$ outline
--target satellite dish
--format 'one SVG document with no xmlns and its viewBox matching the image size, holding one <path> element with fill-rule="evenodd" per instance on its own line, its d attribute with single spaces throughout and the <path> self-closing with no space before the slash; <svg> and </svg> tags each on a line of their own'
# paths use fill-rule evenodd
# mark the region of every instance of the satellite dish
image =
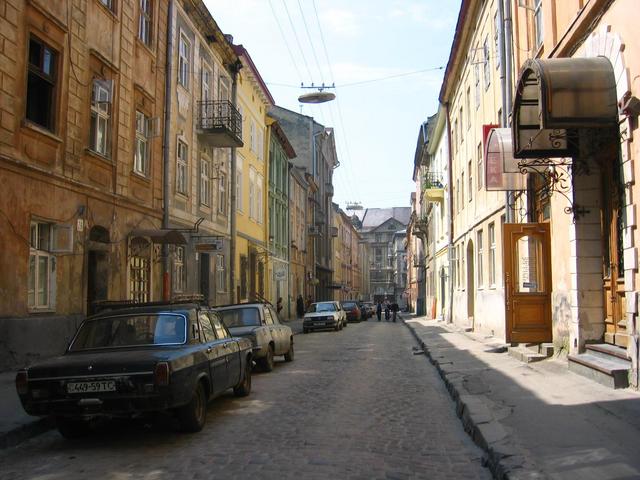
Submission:
<svg viewBox="0 0 640 480">
<path fill-rule="evenodd" d="M 304 94 L 298 97 L 298 101 L 301 103 L 305 103 L 318 104 L 323 103 L 334 100 L 337 96 L 333 93 L 324 91 L 318 91 L 310 93 Z"/>
</svg>

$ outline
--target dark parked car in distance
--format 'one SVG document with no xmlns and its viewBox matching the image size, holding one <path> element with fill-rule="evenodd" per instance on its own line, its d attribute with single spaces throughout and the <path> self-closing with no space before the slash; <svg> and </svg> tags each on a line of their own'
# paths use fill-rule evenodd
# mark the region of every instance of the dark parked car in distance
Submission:
<svg viewBox="0 0 640 480">
<path fill-rule="evenodd" d="M 167 410 L 176 415 L 183 430 L 194 432 L 202 429 L 206 420 L 206 405 L 209 400 L 231 388 L 236 396 L 247 396 L 251 390 L 252 345 L 248 339 L 232 337 L 215 312 L 199 303 L 180 303 L 158 302 L 134 305 L 129 302 L 109 302 L 109 308 L 87 319 L 79 327 L 66 352 L 62 355 L 18 371 L 16 378 L 16 388 L 25 412 L 37 416 L 54 416 L 61 435 L 70 438 L 88 433 L 91 420 L 98 418 L 132 418 Z"/>
<path fill-rule="evenodd" d="M 362 313 L 358 305 L 357 301 L 354 300 L 350 301 L 342 301 L 341 304 L 342 308 L 345 310 L 346 314 L 347 321 L 358 322 L 362 320 Z"/>
<path fill-rule="evenodd" d="M 274 356 L 283 355 L 286 362 L 291 362 L 294 358 L 294 348 L 293 333 L 290 327 L 281 323 L 275 309 L 269 303 L 247 303 L 222 306 L 213 308 L 220 315 L 224 324 L 228 328 L 232 335 L 249 339 L 253 345 L 254 360 L 267 372 L 272 371 L 274 367 Z"/>
</svg>

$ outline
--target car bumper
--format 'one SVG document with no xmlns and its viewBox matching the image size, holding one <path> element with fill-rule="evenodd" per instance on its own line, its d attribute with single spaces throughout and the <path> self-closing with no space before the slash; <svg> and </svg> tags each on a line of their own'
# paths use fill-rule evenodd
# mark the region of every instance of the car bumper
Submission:
<svg viewBox="0 0 640 480">
<path fill-rule="evenodd" d="M 305 319 L 303 322 L 303 328 L 307 330 L 333 329 L 339 324 L 339 321 L 335 319 L 311 320 Z"/>
</svg>

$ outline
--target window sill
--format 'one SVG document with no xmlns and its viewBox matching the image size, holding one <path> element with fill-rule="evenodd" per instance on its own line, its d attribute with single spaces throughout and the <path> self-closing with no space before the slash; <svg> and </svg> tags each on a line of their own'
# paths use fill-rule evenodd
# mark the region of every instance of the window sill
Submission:
<svg viewBox="0 0 640 480">
<path fill-rule="evenodd" d="M 104 11 L 110 15 L 114 21 L 117 21 L 118 19 L 116 12 L 102 3 L 100 0 L 96 0 L 96 2 L 103 10 Z"/>
<path fill-rule="evenodd" d="M 49 314 L 56 313 L 55 308 L 49 307 L 44 308 L 46 307 L 39 308 L 31 307 L 27 309 L 28 313 L 32 315 L 43 314 Z"/>
<path fill-rule="evenodd" d="M 136 45 L 141 47 L 142 48 L 147 51 L 150 55 L 155 56 L 155 52 L 153 44 L 152 45 L 148 45 L 137 36 L 136 37 Z"/>
<path fill-rule="evenodd" d="M 131 172 L 133 177 L 137 179 L 146 183 L 151 183 L 151 178 L 145 174 L 134 170 Z"/>
<path fill-rule="evenodd" d="M 188 194 L 180 191 L 175 190 L 175 196 L 181 199 L 182 200 L 188 200 L 189 198 Z"/>
<path fill-rule="evenodd" d="M 21 126 L 34 132 L 44 136 L 57 143 L 63 144 L 63 139 L 44 127 L 37 124 L 26 119 L 23 119 Z"/>
<path fill-rule="evenodd" d="M 114 163 L 113 162 L 111 158 L 111 157 L 106 156 L 97 152 L 89 147 L 85 148 L 85 154 L 110 164 Z"/>
</svg>

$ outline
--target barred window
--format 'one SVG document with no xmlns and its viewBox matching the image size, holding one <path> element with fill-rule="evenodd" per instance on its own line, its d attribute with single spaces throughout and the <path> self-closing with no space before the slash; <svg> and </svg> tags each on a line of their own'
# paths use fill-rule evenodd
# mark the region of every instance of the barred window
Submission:
<svg viewBox="0 0 640 480">
<path fill-rule="evenodd" d="M 53 273 L 55 257 L 51 254 L 52 232 L 51 224 L 42 222 L 32 221 L 30 225 L 30 241 L 29 264 L 28 291 L 27 295 L 28 299 L 28 307 L 31 309 L 47 309 L 52 306 L 51 299 L 51 293 L 55 283 L 55 276 Z"/>
<path fill-rule="evenodd" d="M 188 179 L 187 175 L 188 165 L 188 148 L 187 144 L 180 140 L 178 140 L 177 147 L 176 181 L 176 191 L 187 196 Z"/>
<path fill-rule="evenodd" d="M 135 172 L 145 176 L 149 174 L 149 119 L 143 112 L 136 111 L 136 133 L 134 159 L 134 170 Z"/>
</svg>

